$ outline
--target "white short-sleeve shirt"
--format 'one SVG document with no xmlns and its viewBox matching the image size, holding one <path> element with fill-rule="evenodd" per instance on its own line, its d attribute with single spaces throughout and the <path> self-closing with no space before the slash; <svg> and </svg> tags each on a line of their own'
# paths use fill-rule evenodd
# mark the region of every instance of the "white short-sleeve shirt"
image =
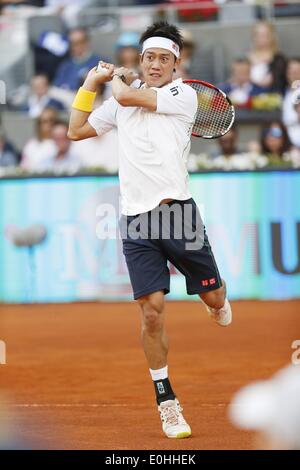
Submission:
<svg viewBox="0 0 300 470">
<path fill-rule="evenodd" d="M 190 148 L 190 139 L 194 118 L 197 108 L 197 94 L 189 85 L 183 83 L 180 78 L 160 88 L 154 88 L 157 93 L 157 110 L 153 112 L 141 107 L 123 107 L 112 97 L 91 113 L 88 120 L 99 136 L 117 126 L 118 133 L 120 189 L 122 206 L 121 212 L 125 215 L 135 215 L 149 211 L 158 206 L 161 200 L 169 198 L 183 200 L 191 197 L 188 187 L 188 175 L 186 164 Z M 141 87 L 141 82 L 137 80 L 131 85 L 137 88 Z"/>
</svg>

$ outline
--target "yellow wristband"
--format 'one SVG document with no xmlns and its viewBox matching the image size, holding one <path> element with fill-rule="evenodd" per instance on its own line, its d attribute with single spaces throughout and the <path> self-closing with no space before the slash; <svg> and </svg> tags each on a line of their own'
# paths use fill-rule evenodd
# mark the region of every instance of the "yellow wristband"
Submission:
<svg viewBox="0 0 300 470">
<path fill-rule="evenodd" d="M 92 113 L 94 101 L 96 97 L 96 92 L 92 92 L 81 87 L 80 87 L 76 95 L 72 105 L 72 108 L 82 111 Z"/>
</svg>

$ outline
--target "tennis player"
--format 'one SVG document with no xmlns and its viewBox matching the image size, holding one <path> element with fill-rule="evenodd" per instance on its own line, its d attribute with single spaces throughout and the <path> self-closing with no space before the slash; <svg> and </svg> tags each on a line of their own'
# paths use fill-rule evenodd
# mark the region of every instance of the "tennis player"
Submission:
<svg viewBox="0 0 300 470">
<path fill-rule="evenodd" d="M 124 251 L 134 295 L 141 308 L 142 326 L 142 343 L 155 389 L 157 403 L 161 418 L 163 431 L 170 438 L 184 438 L 191 435 L 191 429 L 182 415 L 182 409 L 170 383 L 167 364 L 168 340 L 165 329 L 164 295 L 170 290 L 170 275 L 167 262 L 171 262 L 186 278 L 187 294 L 198 294 L 206 306 L 210 316 L 221 326 L 230 325 L 232 317 L 230 305 L 226 297 L 225 283 L 221 278 L 197 207 L 189 192 L 186 162 L 189 153 L 191 131 L 197 108 L 197 96 L 195 91 L 180 79 L 172 81 L 173 74 L 180 62 L 180 51 L 182 47 L 182 38 L 177 28 L 164 22 L 152 24 L 141 36 L 141 52 L 140 61 L 144 82 L 138 81 L 135 74 L 124 68 L 115 68 L 113 64 L 101 63 L 101 70 L 92 69 L 78 92 L 73 104 L 69 127 L 69 139 L 79 140 L 104 134 L 114 127 L 118 128 L 119 152 L 119 173 L 122 207 L 120 223 Z M 113 96 L 92 112 L 97 86 L 111 80 Z M 186 249 L 192 237 L 185 235 L 186 231 L 178 237 L 176 231 L 181 227 L 193 229 L 199 243 L 190 243 L 192 249 Z M 169 219 L 170 237 L 162 236 L 165 221 L 162 213 L 172 209 L 174 215 Z M 131 227 L 137 227 L 137 222 L 144 226 L 144 233 L 138 238 Z M 145 215 L 148 224 L 145 229 Z M 157 227 L 154 231 L 153 219 Z"/>
</svg>

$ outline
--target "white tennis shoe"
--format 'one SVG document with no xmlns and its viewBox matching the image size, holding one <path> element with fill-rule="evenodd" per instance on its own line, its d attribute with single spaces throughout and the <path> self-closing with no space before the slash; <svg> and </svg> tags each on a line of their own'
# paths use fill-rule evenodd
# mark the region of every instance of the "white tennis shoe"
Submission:
<svg viewBox="0 0 300 470">
<path fill-rule="evenodd" d="M 215 309 L 210 307 L 206 305 L 206 308 L 208 312 L 210 317 L 218 324 L 221 326 L 225 327 L 230 325 L 232 321 L 232 313 L 230 304 L 227 298 L 226 297 L 225 302 L 223 307 L 219 309 Z"/>
<path fill-rule="evenodd" d="M 179 439 L 184 438 L 191 436 L 191 429 L 185 420 L 182 414 L 182 409 L 179 402 L 177 398 L 173 400 L 168 400 L 161 403 L 158 407 L 162 423 L 162 428 L 164 432 L 168 438 L 175 438 Z"/>
</svg>

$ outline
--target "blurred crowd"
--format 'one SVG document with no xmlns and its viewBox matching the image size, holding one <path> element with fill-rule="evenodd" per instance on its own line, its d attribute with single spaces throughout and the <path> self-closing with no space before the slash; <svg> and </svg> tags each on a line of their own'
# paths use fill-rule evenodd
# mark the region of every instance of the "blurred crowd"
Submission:
<svg viewBox="0 0 300 470">
<path fill-rule="evenodd" d="M 139 35 L 135 32 L 125 32 L 120 35 L 115 45 L 115 57 L 106 57 L 93 51 L 88 30 L 80 27 L 70 28 L 66 35 L 48 31 L 42 33 L 33 48 L 35 72 L 29 84 L 23 84 L 8 100 L 7 109 L 23 113 L 35 121 L 35 131 L 20 153 L 15 149 L 0 124 L 0 168 L 18 166 L 23 172 L 44 173 L 75 173 L 85 168 L 114 173 L 118 172 L 117 140 L 115 130 L 104 136 L 77 142 L 70 142 L 67 137 L 67 127 L 68 117 L 76 91 L 83 82 L 89 70 L 101 60 L 108 61 L 134 70 L 140 74 L 139 61 Z M 198 155 L 191 153 L 188 163 L 189 171 L 204 169 L 231 170 L 252 170 L 276 166 L 300 168 L 300 57 L 289 57 L 281 50 L 275 27 L 270 22 L 259 20 L 253 27 L 252 42 L 246 55 L 236 58 L 231 65 L 230 74 L 225 82 L 217 84 L 229 97 L 237 110 L 243 110 L 249 113 L 263 111 L 271 113 L 277 111 L 277 118 L 262 124 L 257 138 L 241 145 L 238 115 L 233 129 L 218 140 L 212 150 Z M 198 54 L 192 32 L 184 28 L 182 33 L 184 41 L 181 64 L 174 73 L 174 78 L 202 78 L 194 75 L 197 68 Z M 75 7 L 77 2 L 53 0 L 22 2 L 12 0 L 4 4 L 26 3 L 37 6 L 50 5 L 63 11 L 64 8 Z M 111 96 L 111 87 L 109 83 L 99 89 L 96 106 Z"/>
</svg>

